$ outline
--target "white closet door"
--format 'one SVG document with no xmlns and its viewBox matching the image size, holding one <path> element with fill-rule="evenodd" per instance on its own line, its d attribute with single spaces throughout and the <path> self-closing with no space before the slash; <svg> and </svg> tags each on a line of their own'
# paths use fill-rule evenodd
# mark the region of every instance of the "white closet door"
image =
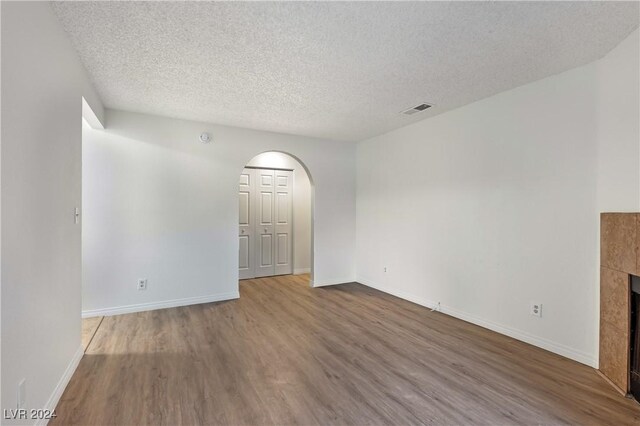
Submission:
<svg viewBox="0 0 640 426">
<path fill-rule="evenodd" d="M 244 279 L 293 273 L 292 255 L 293 229 L 292 225 L 293 193 L 293 171 L 262 169 L 244 169 L 241 175 L 239 185 L 239 278 Z"/>
<path fill-rule="evenodd" d="M 256 217 L 256 256 L 255 277 L 271 276 L 275 274 L 274 231 L 274 170 L 256 169 L 256 206 L 257 210 Z"/>
<path fill-rule="evenodd" d="M 249 169 L 244 169 L 240 177 L 239 188 L 239 279 L 246 279 L 255 277 L 255 213 L 255 170 Z"/>
<path fill-rule="evenodd" d="M 293 171 L 288 171 L 274 170 L 275 188 L 274 216 L 275 234 L 274 238 L 275 250 L 275 275 L 289 274 L 293 274 L 292 255 L 292 213 Z"/>
</svg>

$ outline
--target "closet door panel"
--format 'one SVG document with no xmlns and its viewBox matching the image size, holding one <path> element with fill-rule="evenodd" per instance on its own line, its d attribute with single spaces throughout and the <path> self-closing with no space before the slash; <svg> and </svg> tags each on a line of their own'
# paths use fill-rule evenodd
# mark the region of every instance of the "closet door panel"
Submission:
<svg viewBox="0 0 640 426">
<path fill-rule="evenodd" d="M 255 210 L 254 206 L 255 190 L 255 170 L 249 169 L 244 169 L 240 177 L 239 186 L 239 279 L 247 279 L 255 277 L 254 265 L 255 261 L 255 243 L 254 239 L 255 231 Z"/>
<path fill-rule="evenodd" d="M 274 234 L 275 229 L 274 222 L 275 184 L 274 179 L 275 177 L 274 170 L 260 169 L 255 170 L 257 178 L 256 202 L 257 214 L 256 228 L 255 232 L 259 237 L 256 242 L 256 253 L 258 261 L 256 264 L 255 273 L 256 277 L 270 276 L 275 275 L 275 270 L 274 253 L 275 249 Z"/>
<path fill-rule="evenodd" d="M 274 170 L 275 186 L 275 203 L 274 207 L 275 225 L 275 275 L 289 274 L 293 273 L 292 255 L 293 229 L 292 223 L 293 171 Z"/>
</svg>

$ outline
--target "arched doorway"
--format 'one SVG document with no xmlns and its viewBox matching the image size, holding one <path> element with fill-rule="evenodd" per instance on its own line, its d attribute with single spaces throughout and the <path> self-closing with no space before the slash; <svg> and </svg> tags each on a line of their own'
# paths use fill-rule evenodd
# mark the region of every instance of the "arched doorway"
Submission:
<svg viewBox="0 0 640 426">
<path fill-rule="evenodd" d="M 240 176 L 238 189 L 239 205 L 239 216 L 238 229 L 239 247 L 238 268 L 240 280 L 270 276 L 294 274 L 308 277 L 309 283 L 313 283 L 313 225 L 314 187 L 312 178 L 305 164 L 293 155 L 284 152 L 268 151 L 257 155 L 247 162 Z"/>
</svg>

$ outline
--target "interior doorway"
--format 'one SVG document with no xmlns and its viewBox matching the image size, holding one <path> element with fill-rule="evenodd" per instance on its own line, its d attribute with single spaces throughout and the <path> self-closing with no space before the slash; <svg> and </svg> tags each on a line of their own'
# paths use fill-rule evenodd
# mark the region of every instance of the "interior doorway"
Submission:
<svg viewBox="0 0 640 426">
<path fill-rule="evenodd" d="M 80 313 L 81 321 L 81 342 L 84 352 L 86 352 L 103 320 L 104 316 L 89 316 L 84 314 L 85 286 L 84 269 L 81 280 L 81 309 Z M 104 130 L 104 126 L 89 104 L 83 96 L 81 99 L 82 108 L 81 119 L 81 150 L 83 157 L 86 153 L 85 146 L 86 135 L 90 132 L 96 130 Z M 83 219 L 84 205 L 87 199 L 86 188 L 84 184 L 86 177 L 86 168 L 82 167 L 81 175 L 82 191 L 82 204 L 81 208 L 76 208 L 74 212 L 75 223 L 81 225 L 81 251 L 84 251 L 86 234 L 84 230 L 85 223 Z"/>
<path fill-rule="evenodd" d="M 313 263 L 313 184 L 307 169 L 298 159 L 286 153 L 270 151 L 257 155 L 247 163 L 240 176 L 238 188 L 239 206 L 239 279 L 249 279 L 270 276 L 291 274 L 302 275 L 307 274 L 312 275 Z"/>
</svg>

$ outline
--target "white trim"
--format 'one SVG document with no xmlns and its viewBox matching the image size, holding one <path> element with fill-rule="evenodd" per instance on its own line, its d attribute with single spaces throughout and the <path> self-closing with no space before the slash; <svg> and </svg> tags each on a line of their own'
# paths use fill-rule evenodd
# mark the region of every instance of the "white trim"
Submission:
<svg viewBox="0 0 640 426">
<path fill-rule="evenodd" d="M 348 277 L 350 278 L 332 279 L 324 280 L 320 281 L 316 280 L 311 282 L 313 288 L 314 287 L 319 287 L 335 285 L 343 284 L 348 283 L 355 282 L 355 279 L 352 277 Z"/>
<path fill-rule="evenodd" d="M 82 311 L 82 318 L 101 316 L 107 316 L 147 311 L 175 307 L 214 302 L 235 299 L 239 299 L 239 291 L 224 293 L 210 295 L 185 298 L 162 301 L 121 306 Z"/>
<path fill-rule="evenodd" d="M 70 361 L 65 371 L 61 377 L 49 399 L 43 408 L 45 410 L 54 411 L 65 389 L 78 366 L 84 354 L 84 348 L 81 343 L 80 345 Z M 46 425 L 50 421 L 47 419 L 38 419 L 35 423 L 35 425 Z"/>
<path fill-rule="evenodd" d="M 293 274 L 296 275 L 307 274 L 311 272 L 310 268 L 295 268 Z"/>
<path fill-rule="evenodd" d="M 445 314 L 468 322 L 541 348 L 589 366 L 594 368 L 598 368 L 597 357 L 592 354 L 587 353 L 556 342 L 545 339 L 514 328 L 478 317 L 469 314 L 451 307 L 441 304 L 438 311 Z M 437 302 L 432 301 L 397 290 L 384 287 L 365 277 L 359 276 L 356 281 L 362 284 L 386 293 L 431 309 L 437 308 Z"/>
</svg>

